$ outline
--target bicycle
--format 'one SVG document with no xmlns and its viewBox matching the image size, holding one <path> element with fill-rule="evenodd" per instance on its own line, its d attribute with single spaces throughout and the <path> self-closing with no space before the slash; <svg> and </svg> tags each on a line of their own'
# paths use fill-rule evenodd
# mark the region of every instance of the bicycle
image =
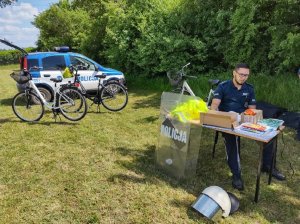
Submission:
<svg viewBox="0 0 300 224">
<path fill-rule="evenodd" d="M 216 88 L 221 82 L 220 80 L 216 79 L 209 79 L 208 82 L 209 82 L 211 87 L 210 86 L 210 90 L 208 96 L 206 98 L 206 103 L 209 108 L 211 104 L 213 99 L 214 93 L 214 91 Z"/>
<path fill-rule="evenodd" d="M 87 91 L 82 83 L 79 79 L 80 74 L 78 74 L 79 66 L 77 67 L 70 65 L 72 66 L 69 66 L 71 72 L 73 72 L 74 76 L 74 81 L 73 85 L 77 87 L 81 92 L 83 96 L 84 96 L 91 101 L 93 101 L 91 105 L 96 104 L 97 104 L 97 110 L 99 113 L 100 109 L 99 109 L 101 104 L 107 109 L 114 112 L 119 111 L 125 108 L 128 102 L 128 93 L 126 87 L 116 82 L 117 81 L 111 82 L 105 82 L 106 75 L 100 74 L 102 75 L 95 75 L 96 78 L 99 78 L 98 86 L 97 87 L 96 94 L 92 94 Z M 82 65 L 80 68 L 83 67 Z"/>
<path fill-rule="evenodd" d="M 178 72 L 174 73 L 169 73 L 168 71 L 167 75 L 172 86 L 174 86 L 173 92 L 178 93 L 182 96 L 182 95 L 186 95 L 195 96 L 195 95 L 190 87 L 187 82 L 186 79 L 188 77 L 197 78 L 194 76 L 187 76 L 184 72 L 184 68 L 191 64 L 189 63 L 185 65 Z M 210 85 L 210 89 L 208 94 L 206 98 L 206 104 L 209 109 L 211 105 L 216 87 L 221 83 L 221 81 L 217 79 L 209 79 L 208 81 Z M 214 139 L 214 143 L 213 148 L 212 155 L 213 159 L 215 154 L 216 145 L 218 141 L 219 133 L 217 130 L 215 133 Z M 240 139 L 238 139 L 238 144 L 240 144 Z"/>
<path fill-rule="evenodd" d="M 185 65 L 178 71 L 176 72 L 167 72 L 167 77 L 169 78 L 170 84 L 174 87 L 176 87 L 171 92 L 180 93 L 180 95 L 186 95 L 195 96 L 195 95 L 191 88 L 188 84 L 187 82 L 187 78 L 198 78 L 195 76 L 190 76 L 186 75 L 184 69 L 188 66 L 191 64 L 189 63 Z M 220 82 L 220 80 L 214 79 L 216 80 L 211 79 L 207 81 L 209 82 L 211 87 L 210 88 L 208 96 L 206 98 L 206 103 L 208 107 L 210 106 L 213 98 L 215 88 L 217 87 Z"/>
<path fill-rule="evenodd" d="M 20 72 L 14 72 L 10 75 L 17 83 L 22 84 L 26 84 L 25 91 L 16 94 L 13 99 L 12 106 L 13 111 L 16 116 L 23 121 L 30 122 L 39 121 L 43 116 L 45 112 L 45 106 L 49 109 L 51 109 L 55 119 L 60 113 L 67 119 L 73 121 L 77 121 L 83 119 L 87 112 L 87 105 L 85 99 L 78 89 L 69 84 L 66 84 L 57 86 L 58 83 L 62 81 L 62 79 L 54 78 L 49 79 L 55 83 L 54 94 L 54 98 L 53 102 L 47 102 L 41 93 L 32 80 L 32 77 L 29 71 L 24 70 Z"/>
<path fill-rule="evenodd" d="M 186 80 L 188 79 L 186 78 L 198 78 L 195 76 L 190 76 L 186 75 L 184 69 L 190 65 L 190 63 L 189 63 L 185 65 L 178 71 L 171 71 L 167 72 L 167 76 L 170 82 L 170 84 L 176 88 L 172 90 L 172 92 L 179 93 L 182 95 L 188 95 L 195 96 L 195 95 L 191 88 L 188 84 Z"/>
</svg>

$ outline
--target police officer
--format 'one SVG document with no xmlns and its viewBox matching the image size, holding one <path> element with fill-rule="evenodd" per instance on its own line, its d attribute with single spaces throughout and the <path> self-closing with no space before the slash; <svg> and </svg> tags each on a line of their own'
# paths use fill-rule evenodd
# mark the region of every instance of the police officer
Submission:
<svg viewBox="0 0 300 224">
<path fill-rule="evenodd" d="M 239 113 L 243 112 L 248 108 L 256 109 L 255 93 L 254 92 L 253 86 L 247 83 L 246 82 L 250 74 L 250 70 L 248 65 L 244 63 L 241 63 L 236 65 L 235 69 L 233 71 L 233 76 L 232 80 L 228 80 L 220 83 L 214 93 L 214 97 L 211 106 L 211 110 L 218 110 L 227 112 L 232 111 Z M 223 133 L 223 136 L 225 141 L 227 157 L 228 164 L 231 170 L 232 174 L 232 186 L 239 190 L 243 190 L 244 186 L 243 181 L 241 177 L 241 169 L 239 151 L 238 137 L 234 135 Z M 262 171 L 267 172 L 270 170 L 272 157 L 272 144 L 270 144 L 263 150 L 263 165 Z M 285 176 L 281 173 L 275 168 L 273 168 L 272 176 L 279 180 L 285 180 Z"/>
</svg>

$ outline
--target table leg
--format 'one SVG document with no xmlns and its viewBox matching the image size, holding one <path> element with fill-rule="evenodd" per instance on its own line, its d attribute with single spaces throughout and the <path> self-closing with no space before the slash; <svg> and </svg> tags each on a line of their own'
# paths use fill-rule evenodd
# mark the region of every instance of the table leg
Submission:
<svg viewBox="0 0 300 224">
<path fill-rule="evenodd" d="M 260 187 L 260 181 L 261 169 L 263 156 L 264 144 L 263 142 L 260 142 L 260 150 L 259 161 L 258 166 L 257 173 L 256 188 L 254 201 L 255 201 L 257 204 L 259 195 Z"/>
<path fill-rule="evenodd" d="M 272 184 L 271 183 L 272 177 L 272 173 L 276 162 L 277 148 L 277 136 L 272 140 L 273 142 L 272 154 L 272 158 L 271 165 L 269 174 L 268 185 Z"/>
<path fill-rule="evenodd" d="M 216 131 L 215 134 L 214 143 L 213 147 L 212 158 L 214 158 L 216 145 L 218 141 L 219 131 Z"/>
</svg>

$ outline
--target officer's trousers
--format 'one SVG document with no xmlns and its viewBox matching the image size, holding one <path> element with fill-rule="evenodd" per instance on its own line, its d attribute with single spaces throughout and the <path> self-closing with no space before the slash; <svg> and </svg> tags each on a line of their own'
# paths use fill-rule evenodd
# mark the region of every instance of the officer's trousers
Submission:
<svg viewBox="0 0 300 224">
<path fill-rule="evenodd" d="M 233 175 L 236 175 L 237 177 L 241 177 L 241 165 L 240 161 L 238 137 L 237 136 L 225 133 L 222 133 L 225 142 L 227 157 L 227 161 Z M 262 167 L 265 168 L 269 169 L 271 167 L 272 157 L 272 151 L 274 142 L 266 146 L 263 151 L 263 162 Z M 259 148 L 251 149 L 251 152 L 248 153 L 255 153 L 258 158 L 259 154 Z M 246 156 L 245 159 L 247 159 Z"/>
</svg>

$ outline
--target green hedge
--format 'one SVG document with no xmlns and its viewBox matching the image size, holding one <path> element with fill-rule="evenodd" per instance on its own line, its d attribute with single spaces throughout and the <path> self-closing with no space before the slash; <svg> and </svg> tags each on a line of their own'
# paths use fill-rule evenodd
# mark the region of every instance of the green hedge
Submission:
<svg viewBox="0 0 300 224">
<path fill-rule="evenodd" d="M 299 15 L 300 7 L 299 0 L 280 1 L 270 0 L 255 0 L 251 1 L 239 0 L 191 0 L 121 0 L 117 1 L 103 0 L 81 0 L 69 1 L 63 0 L 44 11 L 35 18 L 34 24 L 40 31 L 38 46 L 41 50 L 51 49 L 55 46 L 69 45 L 84 54 L 103 64 L 120 70 L 128 74 L 146 74 L 150 76 L 158 76 L 173 68 L 178 68 L 191 61 L 190 71 L 194 74 L 213 72 L 219 72 L 231 70 L 239 62 L 245 62 L 249 64 L 253 73 L 278 74 L 295 73 L 299 66 L 300 50 L 300 32 Z"/>
<path fill-rule="evenodd" d="M 0 50 L 0 65 L 4 65 L 13 64 L 19 63 L 19 59 L 21 56 L 21 55 L 20 51 L 16 50 Z M 34 51 L 36 49 L 32 48 L 26 48 L 25 51 L 30 52 Z"/>
</svg>

